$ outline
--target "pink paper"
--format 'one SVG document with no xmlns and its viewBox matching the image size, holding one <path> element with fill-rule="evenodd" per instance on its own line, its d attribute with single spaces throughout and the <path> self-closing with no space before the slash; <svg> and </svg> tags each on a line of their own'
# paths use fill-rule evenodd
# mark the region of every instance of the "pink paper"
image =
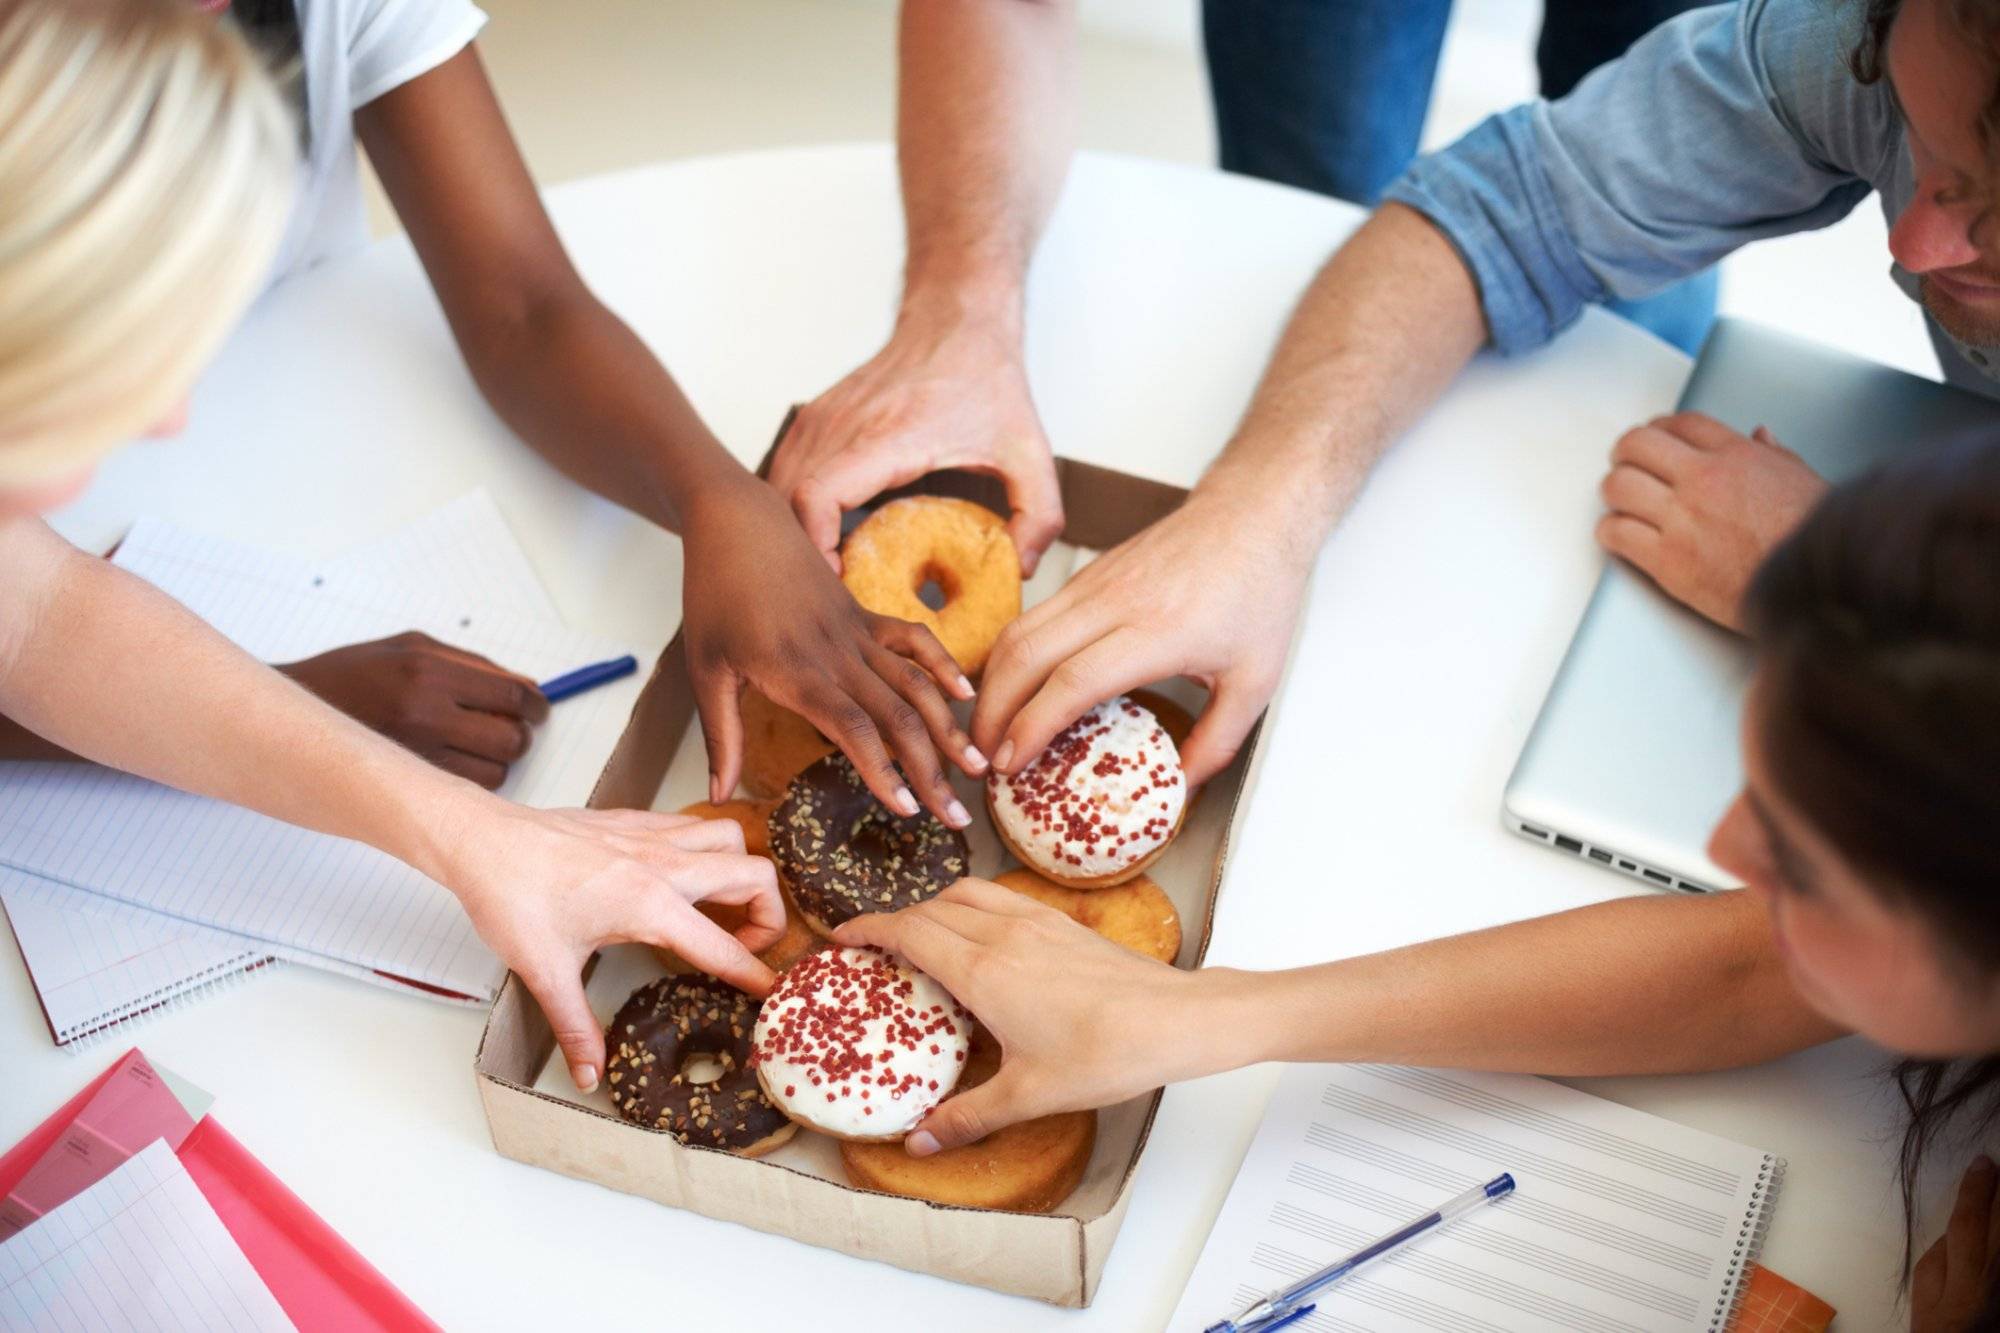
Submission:
<svg viewBox="0 0 2000 1333">
<path fill-rule="evenodd" d="M 170 1149 L 177 1151 L 194 1127 L 193 1118 L 161 1077 L 135 1047 L 120 1060 L 61 1134 L 46 1148 L 0 1202 L 0 1240 L 10 1236 L 103 1178 L 156 1139 L 165 1139 Z"/>
</svg>

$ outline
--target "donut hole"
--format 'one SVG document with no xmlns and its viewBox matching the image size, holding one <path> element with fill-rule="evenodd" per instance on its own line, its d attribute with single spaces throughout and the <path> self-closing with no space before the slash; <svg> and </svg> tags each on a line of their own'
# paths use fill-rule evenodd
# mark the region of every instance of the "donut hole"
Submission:
<svg viewBox="0 0 2000 1333">
<path fill-rule="evenodd" d="M 711 1085 L 720 1081 L 729 1070 L 717 1051 L 688 1051 L 684 1055 L 678 1072 L 686 1084 L 693 1086 Z"/>
<path fill-rule="evenodd" d="M 938 564 L 928 563 L 919 571 L 919 580 L 915 589 L 915 595 L 924 606 L 933 611 L 941 611 L 957 594 L 956 581 L 950 573 Z"/>
</svg>

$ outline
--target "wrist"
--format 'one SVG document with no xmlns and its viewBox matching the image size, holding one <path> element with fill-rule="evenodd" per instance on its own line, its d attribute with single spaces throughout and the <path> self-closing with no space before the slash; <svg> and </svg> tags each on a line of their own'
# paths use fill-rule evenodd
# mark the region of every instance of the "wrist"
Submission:
<svg viewBox="0 0 2000 1333">
<path fill-rule="evenodd" d="M 1336 507 L 1317 488 L 1303 483 L 1293 469 L 1260 460 L 1229 461 L 1225 456 L 1203 476 L 1190 493 L 1185 508 L 1194 515 L 1207 517 L 1220 530 L 1230 532 L 1232 542 L 1246 539 L 1259 543 L 1264 554 L 1303 577 L 1309 573 L 1338 513 Z"/>
<path fill-rule="evenodd" d="M 446 775 L 426 764 L 422 766 L 437 777 L 410 799 L 397 804 L 403 818 L 397 847 L 385 849 L 444 887 L 463 902 L 479 880 L 477 853 L 496 851 L 492 838 L 496 818 L 511 808 L 509 803 L 469 782 Z"/>
<path fill-rule="evenodd" d="M 1018 275 L 990 267 L 934 269 L 921 275 L 913 260 L 897 315 L 893 340 L 939 344 L 956 335 L 969 335 L 993 340 L 1020 357 L 1024 325 L 1024 291 Z"/>
</svg>

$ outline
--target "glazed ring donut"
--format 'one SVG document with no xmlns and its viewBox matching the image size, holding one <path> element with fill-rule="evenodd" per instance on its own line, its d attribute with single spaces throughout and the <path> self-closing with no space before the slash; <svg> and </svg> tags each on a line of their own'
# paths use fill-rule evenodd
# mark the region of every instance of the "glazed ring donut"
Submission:
<svg viewBox="0 0 2000 1333">
<path fill-rule="evenodd" d="M 770 820 L 770 849 L 781 882 L 811 929 L 830 938 L 834 928 L 859 915 L 896 911 L 930 899 L 967 873 L 971 861 L 966 836 L 923 811 L 908 817 L 896 815 L 875 798 L 845 755 L 835 753 L 815 762 L 794 778 Z"/>
<path fill-rule="evenodd" d="M 995 883 L 1048 905 L 1113 942 L 1169 965 L 1177 959 L 1182 939 L 1179 915 L 1164 891 L 1144 873 L 1114 887 L 1092 890 L 1075 890 L 1061 886 L 1032 870 L 1016 867 L 995 877 Z"/>
<path fill-rule="evenodd" d="M 849 534 L 842 547 L 842 580 L 860 605 L 872 612 L 926 625 L 969 677 L 982 671 L 995 639 L 1021 612 L 1020 558 L 999 515 L 967 499 L 917 495 L 891 501 L 876 509 Z M 935 583 L 944 595 L 944 606 L 934 611 L 919 596 L 926 583 Z"/>
<path fill-rule="evenodd" d="M 1097 1119 L 1095 1110 L 1054 1114 L 1004 1128 L 975 1143 L 920 1158 L 911 1158 L 900 1143 L 841 1143 L 841 1157 L 851 1183 L 858 1187 L 955 1206 L 1045 1214 L 1059 1206 L 1083 1179 L 1094 1149 Z M 1001 1059 L 996 1041 L 982 1029 L 975 1033 L 960 1091 L 974 1087 L 996 1073 Z"/>
<path fill-rule="evenodd" d="M 797 1126 L 765 1095 L 748 1064 L 759 1003 L 746 994 L 710 977 L 663 977 L 632 993 L 606 1030 L 608 1087 L 619 1114 L 632 1123 L 669 1133 L 681 1142 L 756 1158 L 789 1140 Z M 713 1082 L 690 1082 L 683 1069 L 690 1057 L 707 1056 L 720 1064 L 723 1073 Z"/>
<path fill-rule="evenodd" d="M 757 1015 L 750 1062 L 769 1101 L 802 1124 L 841 1140 L 898 1141 L 957 1085 L 965 1067 L 973 1019 L 939 983 L 895 956 L 873 948 L 847 948 L 822 950 L 782 973 Z"/>
<path fill-rule="evenodd" d="M 754 800 L 769 801 L 782 795 L 791 778 L 815 760 L 835 750 L 835 745 L 824 737 L 806 719 L 778 705 L 753 688 L 746 688 L 741 696 L 740 716 L 745 738 L 740 785 Z"/>
<path fill-rule="evenodd" d="M 995 772 L 986 785 L 987 806 L 1000 842 L 1018 859 L 1063 887 L 1088 890 L 1119 884 L 1142 872 L 1162 855 L 1182 826 L 1187 808 L 1188 789 L 1174 741 L 1148 709 L 1124 695 L 1095 706 L 1058 734 L 1035 759 L 1011 776 Z"/>
</svg>

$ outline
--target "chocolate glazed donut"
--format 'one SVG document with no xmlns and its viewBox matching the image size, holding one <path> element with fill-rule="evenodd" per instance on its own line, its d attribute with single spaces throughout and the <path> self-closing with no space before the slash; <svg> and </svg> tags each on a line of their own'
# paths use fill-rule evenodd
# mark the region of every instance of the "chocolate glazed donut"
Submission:
<svg viewBox="0 0 2000 1333">
<path fill-rule="evenodd" d="M 788 1141 L 797 1126 L 767 1098 L 748 1063 L 759 1002 L 728 984 L 702 975 L 663 977 L 632 993 L 607 1029 L 607 1079 L 612 1100 L 623 1119 L 671 1134 L 683 1143 L 721 1149 L 747 1157 L 761 1156 Z M 686 1079 L 682 1067 L 690 1056 L 709 1056 L 723 1067 L 720 1078 L 700 1084 Z"/>
<path fill-rule="evenodd" d="M 808 925 L 825 937 L 845 921 L 864 914 L 896 911 L 931 898 L 969 872 L 969 846 L 964 836 L 927 813 L 906 817 L 896 815 L 874 798 L 847 757 L 837 752 L 808 766 L 793 779 L 770 820 L 770 854 L 785 886 Z"/>
</svg>

